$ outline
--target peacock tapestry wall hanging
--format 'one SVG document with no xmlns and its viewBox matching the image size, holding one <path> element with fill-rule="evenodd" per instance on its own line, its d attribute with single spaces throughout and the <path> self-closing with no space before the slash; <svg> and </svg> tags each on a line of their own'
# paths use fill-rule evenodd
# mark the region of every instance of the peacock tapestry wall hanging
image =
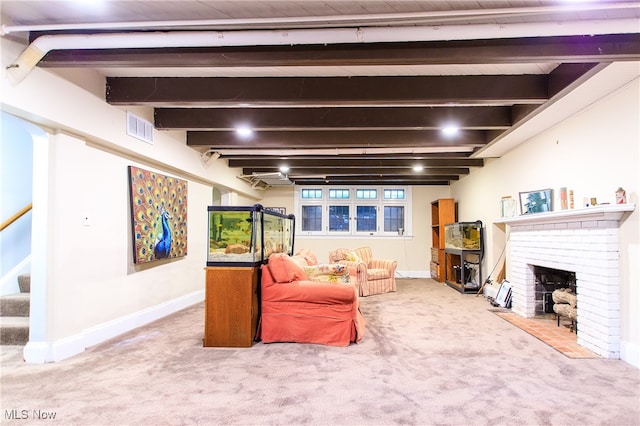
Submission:
<svg viewBox="0 0 640 426">
<path fill-rule="evenodd" d="M 133 166 L 128 166 L 129 171 L 131 215 L 133 234 L 134 263 L 139 264 L 164 259 L 185 256 L 187 252 L 187 181 L 146 170 Z"/>
</svg>

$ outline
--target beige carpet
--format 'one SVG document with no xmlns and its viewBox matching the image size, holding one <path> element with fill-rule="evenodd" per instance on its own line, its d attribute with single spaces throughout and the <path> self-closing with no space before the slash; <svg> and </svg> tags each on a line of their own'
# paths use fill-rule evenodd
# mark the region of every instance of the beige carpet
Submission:
<svg viewBox="0 0 640 426">
<path fill-rule="evenodd" d="M 343 348 L 296 344 L 260 344 L 244 349 L 202 348 L 203 304 L 198 305 L 89 350 L 57 364 L 30 365 L 20 362 L 19 350 L 3 347 L 1 386 L 2 424 L 127 425 L 239 424 L 310 425 L 636 425 L 640 424 L 640 370 L 618 360 L 569 358 L 494 314 L 485 298 L 461 294 L 433 280 L 400 280 L 397 293 L 362 298 L 362 310 L 368 322 L 368 333 L 361 344 Z M 55 413 L 55 419 L 44 422 L 33 418 L 37 411 Z M 27 419 L 18 421 L 7 418 L 26 413 Z"/>
</svg>

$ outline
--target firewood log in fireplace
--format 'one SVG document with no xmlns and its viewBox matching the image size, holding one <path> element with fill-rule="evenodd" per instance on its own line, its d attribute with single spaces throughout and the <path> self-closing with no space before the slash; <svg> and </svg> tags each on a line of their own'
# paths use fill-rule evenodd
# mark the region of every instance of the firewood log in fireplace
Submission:
<svg viewBox="0 0 640 426">
<path fill-rule="evenodd" d="M 577 309 L 572 307 L 568 304 L 561 303 L 563 304 L 554 304 L 553 309 L 555 313 L 561 316 L 566 317 L 570 319 L 575 321 L 577 318 Z"/>
<path fill-rule="evenodd" d="M 570 288 L 564 288 L 553 291 L 552 296 L 554 303 L 553 310 L 557 315 L 566 317 L 572 320 L 577 320 L 577 298 L 576 294 L 572 292 Z"/>
</svg>

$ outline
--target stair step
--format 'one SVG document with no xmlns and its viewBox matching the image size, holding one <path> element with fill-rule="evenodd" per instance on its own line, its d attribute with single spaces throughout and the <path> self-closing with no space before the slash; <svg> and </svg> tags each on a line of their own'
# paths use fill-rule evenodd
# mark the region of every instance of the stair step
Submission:
<svg viewBox="0 0 640 426">
<path fill-rule="evenodd" d="M 30 274 L 23 274 L 18 276 L 18 282 L 20 290 L 23 293 L 30 293 Z"/>
<path fill-rule="evenodd" d="M 11 317 L 29 317 L 30 313 L 30 293 L 16 293 L 18 294 L 7 295 L 0 297 L 0 316 Z"/>
<path fill-rule="evenodd" d="M 28 342 L 29 336 L 29 317 L 0 317 L 0 345 L 24 345 Z"/>
</svg>

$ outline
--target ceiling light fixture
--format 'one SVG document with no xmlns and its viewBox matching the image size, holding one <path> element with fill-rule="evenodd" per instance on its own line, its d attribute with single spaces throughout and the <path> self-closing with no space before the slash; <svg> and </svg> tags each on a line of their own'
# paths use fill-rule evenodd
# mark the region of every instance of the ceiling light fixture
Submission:
<svg viewBox="0 0 640 426">
<path fill-rule="evenodd" d="M 413 171 L 416 172 L 420 172 L 424 170 L 424 167 L 421 165 L 417 165 L 413 166 Z"/>
<path fill-rule="evenodd" d="M 241 127 L 236 128 L 236 134 L 240 137 L 245 139 L 250 137 L 253 135 L 253 131 L 250 127 L 243 126 Z"/>
<path fill-rule="evenodd" d="M 279 168 L 280 172 L 285 173 L 286 173 L 291 169 L 287 166 L 282 166 L 280 167 Z"/>
<path fill-rule="evenodd" d="M 443 135 L 444 134 L 447 136 L 451 136 L 455 135 L 459 132 L 460 128 L 458 126 L 454 125 L 448 125 L 442 128 Z"/>
</svg>

